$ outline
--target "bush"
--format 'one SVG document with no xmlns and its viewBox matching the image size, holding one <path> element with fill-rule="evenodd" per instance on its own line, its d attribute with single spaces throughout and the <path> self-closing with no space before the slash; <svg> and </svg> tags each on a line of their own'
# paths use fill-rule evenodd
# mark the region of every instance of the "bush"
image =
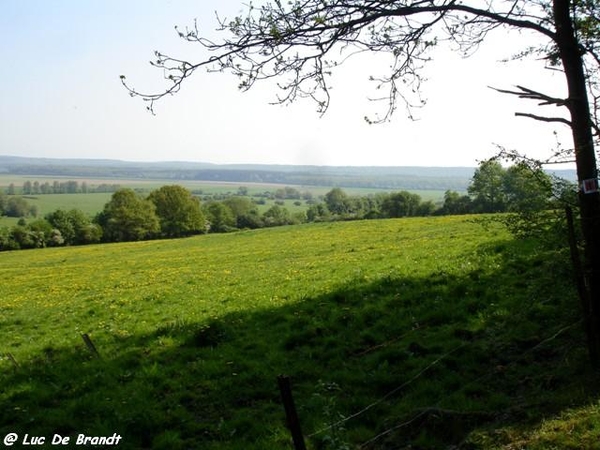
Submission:
<svg viewBox="0 0 600 450">
<path fill-rule="evenodd" d="M 4 214 L 9 217 L 26 217 L 31 215 L 33 216 L 37 215 L 37 207 L 30 205 L 26 200 L 21 197 L 10 197 L 6 202 L 4 209 Z"/>
</svg>

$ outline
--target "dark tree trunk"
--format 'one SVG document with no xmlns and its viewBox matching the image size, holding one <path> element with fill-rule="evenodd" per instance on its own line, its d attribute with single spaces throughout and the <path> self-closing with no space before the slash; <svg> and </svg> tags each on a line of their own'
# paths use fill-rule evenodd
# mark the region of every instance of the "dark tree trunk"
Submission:
<svg viewBox="0 0 600 450">
<path fill-rule="evenodd" d="M 589 351 L 592 363 L 595 367 L 600 367 L 600 196 L 599 192 L 585 193 L 582 187 L 584 180 L 596 180 L 598 176 L 593 138 L 591 117 L 581 50 L 575 32 L 571 15 L 571 0 L 553 0 L 556 35 L 556 42 L 562 62 L 568 86 L 568 106 L 570 113 L 578 179 L 580 187 L 579 194 L 581 213 L 581 223 L 584 240 L 584 271 L 586 292 L 584 318 L 587 323 Z"/>
</svg>

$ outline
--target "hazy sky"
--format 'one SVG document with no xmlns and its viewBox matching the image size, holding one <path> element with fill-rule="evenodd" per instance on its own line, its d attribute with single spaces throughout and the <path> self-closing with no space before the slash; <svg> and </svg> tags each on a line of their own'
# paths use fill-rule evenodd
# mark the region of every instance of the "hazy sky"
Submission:
<svg viewBox="0 0 600 450">
<path fill-rule="evenodd" d="M 432 55 L 436 58 L 428 67 L 422 93 L 429 103 L 415 112 L 419 120 L 411 122 L 400 108 L 390 123 L 369 126 L 362 117 L 383 111 L 384 105 L 367 101 L 376 94 L 367 79 L 386 63 L 376 56 L 365 54 L 352 59 L 334 78 L 331 108 L 323 118 L 316 113 L 315 105 L 306 100 L 289 106 L 272 106 L 277 87 L 267 81 L 246 94 L 237 91 L 237 79 L 229 74 L 198 73 L 175 95 L 156 104 L 156 117 L 148 113 L 141 99 L 131 99 L 120 83 L 119 75 L 124 74 L 130 84 L 143 91 L 162 86 L 162 72 L 148 65 L 155 49 L 188 59 L 203 58 L 202 48 L 180 41 L 173 26 L 185 27 L 197 19 L 211 36 L 216 25 L 214 12 L 230 18 L 242 9 L 243 0 L 0 0 L 0 49 L 3 59 L 0 74 L 0 155 L 48 157 L 106 158 L 139 161 L 181 160 L 220 163 L 256 163 L 342 165 L 408 165 L 473 166 L 496 151 L 495 143 L 540 157 L 555 145 L 554 129 L 566 147 L 570 142 L 565 125 L 551 125 L 513 116 L 515 110 L 553 114 L 523 100 L 493 92 L 488 86 L 510 88 L 519 83 L 555 96 L 564 95 L 562 75 L 543 69 L 542 62 L 498 62 L 525 47 L 529 38 L 518 34 L 497 33 L 476 55 L 466 60 L 440 48 Z"/>
</svg>

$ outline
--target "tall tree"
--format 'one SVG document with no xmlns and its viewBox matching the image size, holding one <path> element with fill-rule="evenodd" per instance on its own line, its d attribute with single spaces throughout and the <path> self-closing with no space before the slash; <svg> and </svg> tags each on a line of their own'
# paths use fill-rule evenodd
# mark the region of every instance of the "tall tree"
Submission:
<svg viewBox="0 0 600 450">
<path fill-rule="evenodd" d="M 236 220 L 233 213 L 229 207 L 222 202 L 212 201 L 204 206 L 205 211 L 208 219 L 210 232 L 226 232 L 235 228 Z"/>
<path fill-rule="evenodd" d="M 461 195 L 455 191 L 447 190 L 444 195 L 444 202 L 441 211 L 442 214 L 454 215 L 461 214 L 467 214 L 472 212 L 472 203 L 470 197 L 467 195 Z"/>
<path fill-rule="evenodd" d="M 418 210 L 421 203 L 421 197 L 417 194 L 411 193 L 407 191 L 399 191 L 389 195 L 382 201 L 381 210 L 382 214 L 386 217 L 401 217 L 414 216 L 418 214 Z"/>
<path fill-rule="evenodd" d="M 324 200 L 329 210 L 332 214 L 341 215 L 348 213 L 350 209 L 350 201 L 348 196 L 341 188 L 337 187 L 330 190 L 330 191 L 325 194 Z"/>
<path fill-rule="evenodd" d="M 146 94 L 129 87 L 122 75 L 122 81 L 132 94 L 142 96 L 152 110 L 156 100 L 179 91 L 184 81 L 201 68 L 217 71 L 230 71 L 239 77 L 241 89 L 249 89 L 259 80 L 277 78 L 281 93 L 277 100 L 284 104 L 305 96 L 315 100 L 321 113 L 326 110 L 330 103 L 329 77 L 335 68 L 351 55 L 362 54 L 367 51 L 388 53 L 391 57 L 390 72 L 373 78 L 377 88 L 387 88 L 385 120 L 396 110 L 400 99 L 408 108 L 420 91 L 422 69 L 432 50 L 447 40 L 464 53 L 472 52 L 495 28 L 518 32 L 525 30 L 537 36 L 541 46 L 516 49 L 522 57 L 543 57 L 563 72 L 568 95 L 562 98 L 522 86 L 504 92 L 542 103 L 566 108 L 567 117 L 524 113 L 516 113 L 535 120 L 568 125 L 572 131 L 574 159 L 580 186 L 579 196 L 584 243 L 587 310 L 590 350 L 593 362 L 600 366 L 600 222 L 600 201 L 594 137 L 600 135 L 597 114 L 600 109 L 600 92 L 597 73 L 600 65 L 599 32 L 600 3 L 596 0 L 294 0 L 287 1 L 275 0 L 258 7 L 248 4 L 247 15 L 220 21 L 220 28 L 224 33 L 223 40 L 218 42 L 203 37 L 197 27 L 177 31 L 184 40 L 202 45 L 209 52 L 205 58 L 194 61 L 157 52 L 153 65 L 163 70 L 169 83 L 163 92 Z"/>
<path fill-rule="evenodd" d="M 503 189 L 506 199 L 507 209 L 510 211 L 539 211 L 548 208 L 552 194 L 552 178 L 540 168 L 532 168 L 522 162 L 511 166 L 506 171 L 503 182 Z"/>
<path fill-rule="evenodd" d="M 469 194 L 474 197 L 474 209 L 478 212 L 491 213 L 504 211 L 506 206 L 505 196 L 503 188 L 506 171 L 497 160 L 488 160 L 482 162 L 475 172 L 468 190 Z"/>
<path fill-rule="evenodd" d="M 36 216 L 34 207 L 27 202 L 24 198 L 20 197 L 10 197 L 7 201 L 4 207 L 4 215 L 11 217 L 25 217 L 31 215 Z"/>
<path fill-rule="evenodd" d="M 109 241 L 135 241 L 150 238 L 158 233 L 160 229 L 159 221 L 155 211 L 155 207 L 153 203 L 140 197 L 136 192 L 131 189 L 125 188 L 116 191 L 112 196 L 110 201 L 106 204 L 103 210 L 98 216 L 97 220 L 102 227 L 104 234 L 104 238 Z"/>
<path fill-rule="evenodd" d="M 206 221 L 200 207 L 199 201 L 193 196 L 189 190 L 181 186 L 175 185 L 164 186 L 150 193 L 148 200 L 154 204 L 156 208 L 156 213 L 159 218 L 162 234 L 168 237 L 177 237 L 206 232 Z"/>
</svg>

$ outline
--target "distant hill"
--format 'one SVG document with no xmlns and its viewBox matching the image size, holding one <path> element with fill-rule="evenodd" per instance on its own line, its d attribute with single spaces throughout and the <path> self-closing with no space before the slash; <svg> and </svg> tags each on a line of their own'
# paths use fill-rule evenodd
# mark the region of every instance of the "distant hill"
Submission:
<svg viewBox="0 0 600 450">
<path fill-rule="evenodd" d="M 283 165 L 251 164 L 214 164 L 210 163 L 169 161 L 161 162 L 139 162 L 99 159 L 64 159 L 0 156 L 0 174 L 71 177 L 128 178 L 172 180 L 193 180 L 250 183 L 271 183 L 295 185 L 353 187 L 387 189 L 428 190 L 450 190 L 465 191 L 473 174 L 475 167 L 433 167 L 339 166 Z M 571 180 L 575 179 L 573 171 L 558 171 L 558 175 Z"/>
</svg>

